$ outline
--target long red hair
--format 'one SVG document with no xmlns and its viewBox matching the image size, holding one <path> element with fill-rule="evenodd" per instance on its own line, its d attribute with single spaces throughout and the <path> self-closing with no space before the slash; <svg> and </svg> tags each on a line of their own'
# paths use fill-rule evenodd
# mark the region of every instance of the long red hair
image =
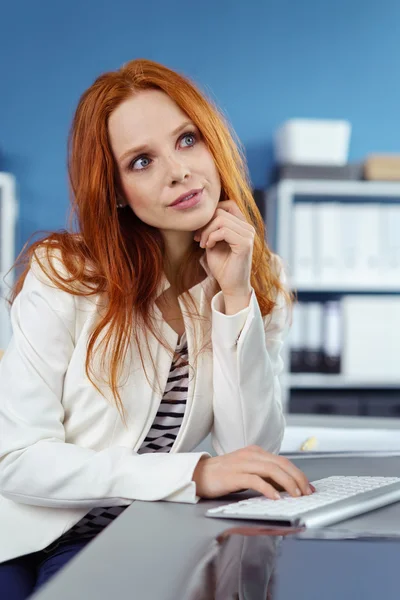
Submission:
<svg viewBox="0 0 400 600">
<path fill-rule="evenodd" d="M 274 309 L 277 292 L 282 291 L 290 299 L 281 285 L 272 255 L 265 241 L 264 223 L 253 198 L 245 160 L 239 144 L 219 110 L 190 80 L 160 64 L 139 58 L 129 62 L 116 71 L 103 74 L 84 92 L 77 106 L 70 133 L 68 165 L 72 205 L 70 230 L 54 233 L 24 248 L 17 262 L 24 267 L 13 290 L 11 302 L 20 291 L 34 255 L 41 268 L 54 284 L 62 290 L 80 296 L 104 294 L 107 299 L 105 312 L 101 314 L 89 340 L 86 361 L 86 373 L 92 383 L 99 389 L 95 379 L 100 375 L 93 370 L 93 356 L 99 351 L 105 380 L 110 387 L 118 409 L 123 415 L 123 407 L 118 390 L 124 361 L 133 338 L 137 343 L 144 367 L 139 341 L 139 333 L 152 333 L 164 345 L 150 314 L 164 270 L 164 249 L 162 237 L 158 230 L 140 221 L 129 208 L 118 210 L 117 203 L 121 195 L 116 166 L 109 141 L 108 120 L 115 108 L 132 95 L 147 89 L 157 89 L 166 93 L 188 116 L 198 128 L 214 159 L 221 181 L 221 199 L 233 199 L 256 231 L 251 280 L 262 314 L 267 315 Z M 198 266 L 199 259 L 204 252 L 195 242 L 180 273 L 179 289 L 185 290 L 185 275 Z M 65 269 L 60 270 L 53 258 L 59 256 Z"/>
</svg>

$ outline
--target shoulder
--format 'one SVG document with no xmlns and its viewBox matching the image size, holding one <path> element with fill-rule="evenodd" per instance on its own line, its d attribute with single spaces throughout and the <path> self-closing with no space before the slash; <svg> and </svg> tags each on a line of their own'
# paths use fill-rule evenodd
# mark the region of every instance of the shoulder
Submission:
<svg viewBox="0 0 400 600">
<path fill-rule="evenodd" d="M 13 310 L 24 311 L 28 309 L 35 308 L 38 315 L 43 315 L 49 311 L 61 313 L 65 314 L 75 312 L 75 305 L 74 294 L 63 288 L 62 281 L 68 277 L 68 271 L 62 260 L 61 254 L 54 249 L 51 250 L 43 246 L 36 248 L 30 260 L 29 267 L 18 294 L 13 303 Z"/>
<path fill-rule="evenodd" d="M 64 278 L 69 276 L 68 270 L 64 261 L 61 249 L 55 244 L 45 242 L 36 248 L 33 253 L 30 262 L 30 268 L 29 273 L 42 283 L 48 285 L 56 285 L 53 281 L 53 276 Z"/>
<path fill-rule="evenodd" d="M 76 245 L 74 239 L 70 244 L 68 238 L 64 245 L 64 239 L 61 235 L 56 241 L 46 239 L 30 249 L 30 255 L 27 259 L 25 272 L 17 283 L 12 301 L 11 314 L 14 319 L 26 319 L 28 314 L 33 321 L 51 322 L 52 317 L 56 316 L 75 331 L 78 323 L 83 323 L 98 311 L 100 305 L 98 293 L 94 285 L 90 285 L 92 280 L 96 283 L 98 279 L 93 275 L 94 270 L 86 259 L 87 254 L 83 248 L 81 252 L 73 252 Z"/>
<path fill-rule="evenodd" d="M 50 309 L 63 313 L 75 312 L 77 305 L 84 303 L 85 298 L 88 294 L 88 290 L 85 284 L 85 277 L 81 275 L 87 271 L 86 266 L 78 253 L 73 253 L 73 243 L 69 247 L 50 240 L 45 240 L 33 249 L 24 281 L 16 298 L 17 303 L 24 303 L 25 298 L 28 302 L 33 302 L 43 307 L 47 305 Z"/>
<path fill-rule="evenodd" d="M 85 282 L 93 271 L 89 261 L 81 247 L 80 243 L 81 239 L 80 236 L 72 234 L 66 234 L 65 237 L 55 241 L 51 240 L 46 240 L 36 247 L 31 257 L 29 273 L 41 283 L 54 288 L 74 294 L 81 295 L 85 287 Z"/>
</svg>

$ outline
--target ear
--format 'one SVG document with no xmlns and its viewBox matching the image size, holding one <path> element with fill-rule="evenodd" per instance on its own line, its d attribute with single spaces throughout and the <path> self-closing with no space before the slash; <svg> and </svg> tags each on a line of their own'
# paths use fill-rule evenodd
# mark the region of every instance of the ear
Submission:
<svg viewBox="0 0 400 600">
<path fill-rule="evenodd" d="M 125 208 L 127 205 L 126 199 L 124 197 L 122 193 L 118 191 L 116 195 L 116 201 L 117 207 L 118 209 Z"/>
</svg>

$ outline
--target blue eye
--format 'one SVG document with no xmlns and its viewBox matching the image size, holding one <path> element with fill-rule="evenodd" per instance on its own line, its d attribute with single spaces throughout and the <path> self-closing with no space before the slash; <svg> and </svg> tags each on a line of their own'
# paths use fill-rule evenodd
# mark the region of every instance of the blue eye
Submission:
<svg viewBox="0 0 400 600">
<path fill-rule="evenodd" d="M 150 161 L 148 157 L 142 156 L 143 157 L 139 157 L 133 161 L 132 162 L 129 166 L 130 169 L 138 170 L 142 170 L 148 167 L 150 163 Z M 141 164 L 141 161 L 147 161 L 147 164 Z"/>
<path fill-rule="evenodd" d="M 128 167 L 128 171 L 137 170 L 143 170 L 147 169 L 150 165 L 152 161 L 148 156 L 142 155 L 132 160 Z M 189 148 L 194 146 L 197 142 L 198 138 L 196 132 L 190 131 L 183 135 L 180 139 L 180 148 Z"/>
<path fill-rule="evenodd" d="M 189 147 L 194 146 L 197 140 L 196 134 L 193 132 L 189 132 L 185 134 L 184 134 L 181 139 L 182 141 L 187 140 L 189 140 L 189 143 L 183 147 Z"/>
</svg>

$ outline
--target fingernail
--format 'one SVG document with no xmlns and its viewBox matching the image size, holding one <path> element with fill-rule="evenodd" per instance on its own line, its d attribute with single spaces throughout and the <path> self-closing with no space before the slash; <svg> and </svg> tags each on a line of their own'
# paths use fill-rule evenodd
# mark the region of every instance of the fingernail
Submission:
<svg viewBox="0 0 400 600">
<path fill-rule="evenodd" d="M 313 491 L 310 485 L 307 489 L 307 494 L 309 495 L 313 493 Z"/>
<path fill-rule="evenodd" d="M 279 493 L 278 492 L 274 492 L 274 498 L 277 500 L 279 500 L 281 497 Z"/>
<path fill-rule="evenodd" d="M 295 493 L 297 496 L 301 496 L 301 492 L 299 488 L 296 488 Z"/>
</svg>

